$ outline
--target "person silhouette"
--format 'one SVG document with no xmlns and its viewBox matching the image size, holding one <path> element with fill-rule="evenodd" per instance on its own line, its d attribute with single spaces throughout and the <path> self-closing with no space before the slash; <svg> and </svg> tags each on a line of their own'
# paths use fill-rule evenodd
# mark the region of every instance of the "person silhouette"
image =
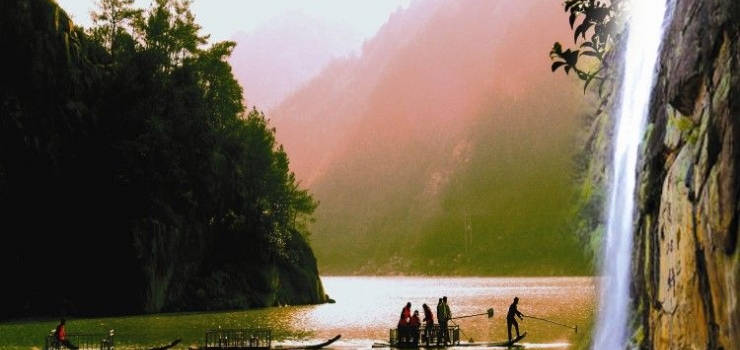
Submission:
<svg viewBox="0 0 740 350">
<path fill-rule="evenodd" d="M 523 314 L 517 310 L 517 306 L 519 301 L 519 297 L 515 297 L 512 304 L 510 306 L 507 315 L 507 320 L 508 338 L 511 343 L 512 339 L 512 334 L 511 329 L 512 325 L 515 327 L 517 338 L 521 336 L 520 335 L 518 324 L 516 320 L 517 315 L 523 321 Z"/>
<path fill-rule="evenodd" d="M 418 345 L 419 331 L 421 323 L 418 310 L 415 310 L 412 316 L 410 317 L 408 326 L 409 340 L 412 344 L 416 346 Z"/>
<path fill-rule="evenodd" d="M 398 342 L 409 342 L 409 323 L 411 316 L 411 303 L 407 302 L 401 313 L 398 324 Z"/>
<path fill-rule="evenodd" d="M 445 295 L 440 301 L 437 307 L 437 313 L 438 322 L 440 326 L 440 335 L 438 339 L 438 343 L 442 342 L 442 338 L 444 338 L 444 345 L 448 345 L 447 344 L 450 340 L 448 329 L 448 322 L 452 317 L 450 309 L 447 303 L 447 298 Z"/>
<path fill-rule="evenodd" d="M 427 344 L 430 342 L 430 338 L 432 331 L 432 330 L 434 323 L 434 317 L 431 309 L 425 302 L 423 305 L 424 317 L 423 321 L 425 325 L 424 334 L 425 341 Z"/>
<path fill-rule="evenodd" d="M 73 344 L 67 337 L 65 328 L 66 320 L 63 318 L 61 318 L 59 323 L 56 328 L 54 334 L 54 339 L 60 344 L 70 349 L 79 349 L 79 347 Z"/>
</svg>

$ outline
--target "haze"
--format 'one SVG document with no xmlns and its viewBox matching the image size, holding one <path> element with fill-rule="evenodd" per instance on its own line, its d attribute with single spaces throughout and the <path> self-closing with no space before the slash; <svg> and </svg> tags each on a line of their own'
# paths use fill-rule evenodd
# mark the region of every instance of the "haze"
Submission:
<svg viewBox="0 0 740 350">
<path fill-rule="evenodd" d="M 212 40 L 234 40 L 238 44 L 230 60 L 248 105 L 265 111 L 290 158 L 292 170 L 321 203 L 311 228 L 313 247 L 323 274 L 578 275 L 592 272 L 571 231 L 575 173 L 571 161 L 579 149 L 577 141 L 581 119 L 586 113 L 582 89 L 573 77 L 551 73 L 548 53 L 554 41 L 572 42 L 572 33 L 559 1 L 546 0 L 506 1 L 405 0 L 385 1 L 253 1 L 195 0 L 191 7 L 205 33 L 212 33 Z M 93 1 L 58 0 L 83 25 Z M 136 1 L 144 8 L 148 2 Z"/>
<path fill-rule="evenodd" d="M 203 33 L 211 34 L 211 39 L 217 41 L 230 40 L 238 32 L 250 32 L 259 26 L 289 12 L 297 12 L 329 21 L 343 23 L 360 33 L 363 39 L 373 36 L 381 25 L 388 19 L 389 14 L 401 7 L 407 7 L 411 0 L 268 0 L 194 0 L 191 6 L 191 11 L 195 14 L 197 22 L 203 27 Z M 59 5 L 68 12 L 77 24 L 88 27 L 92 24 L 88 13 L 95 8 L 95 0 L 56 0 Z M 150 0 L 135 0 L 136 7 L 147 8 L 153 2 Z"/>
</svg>

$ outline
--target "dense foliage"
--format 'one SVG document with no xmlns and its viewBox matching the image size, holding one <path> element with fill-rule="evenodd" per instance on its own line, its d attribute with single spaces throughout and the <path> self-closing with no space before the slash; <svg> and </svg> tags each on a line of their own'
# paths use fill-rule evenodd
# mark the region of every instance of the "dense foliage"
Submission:
<svg viewBox="0 0 740 350">
<path fill-rule="evenodd" d="M 245 111 L 241 90 L 226 60 L 236 44 L 226 41 L 207 46 L 207 36 L 201 36 L 187 0 L 156 0 L 147 11 L 134 9 L 132 0 L 100 0 L 92 29 L 72 28 L 69 19 L 52 2 L 31 0 L 12 0 L 0 4 L 0 43 L 6 56 L 0 83 L 0 227 L 2 233 L 4 282 L 0 298 L 0 318 L 41 313 L 115 313 L 260 305 L 268 302 L 248 294 L 269 283 L 268 277 L 229 275 L 230 270 L 259 270 L 259 266 L 305 264 L 307 232 L 305 226 L 317 204 L 308 192 L 300 188 L 265 116 L 258 110 Z M 243 295 L 228 303 L 228 289 L 239 289 Z M 209 306 L 207 299 L 220 299 L 221 305 Z"/>
<path fill-rule="evenodd" d="M 615 96 L 614 89 L 617 83 L 615 75 L 620 68 L 616 63 L 630 2 L 629 0 L 613 0 L 606 2 L 591 0 L 567 0 L 563 5 L 565 11 L 570 12 L 569 23 L 573 33 L 574 44 L 579 44 L 579 50 L 566 49 L 557 41 L 549 54 L 553 62 L 551 68 L 553 72 L 562 66 L 566 74 L 573 71 L 579 79 L 584 80 L 584 94 L 591 82 L 598 82 L 598 110 L 584 120 L 585 130 L 582 134 L 582 148 L 575 158 L 578 189 L 576 205 L 572 210 L 575 224 L 573 228 L 587 252 L 592 256 L 592 260 L 597 260 L 605 230 L 604 223 L 608 180 L 606 172 L 608 165 L 608 152 L 611 146 L 612 129 L 612 121 L 609 114 Z"/>
<path fill-rule="evenodd" d="M 551 68 L 553 72 L 562 67 L 567 75 L 572 70 L 578 78 L 584 81 L 584 92 L 593 80 L 599 81 L 599 94 L 601 94 L 610 68 L 606 58 L 615 41 L 615 37 L 623 23 L 623 16 L 628 5 L 629 1 L 623 0 L 612 0 L 608 2 L 603 2 L 596 0 L 567 0 L 563 5 L 566 12 L 570 12 L 569 19 L 570 26 L 574 31 L 574 44 L 580 43 L 579 50 L 563 49 L 563 45 L 556 41 L 549 55 L 554 61 Z M 594 58 L 596 62 L 590 62 L 578 61 L 583 57 Z M 581 23 L 575 26 L 579 19 Z"/>
</svg>

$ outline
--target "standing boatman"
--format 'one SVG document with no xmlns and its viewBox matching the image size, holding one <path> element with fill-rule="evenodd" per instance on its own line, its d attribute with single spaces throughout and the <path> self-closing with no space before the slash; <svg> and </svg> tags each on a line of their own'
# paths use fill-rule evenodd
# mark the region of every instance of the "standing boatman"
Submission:
<svg viewBox="0 0 740 350">
<path fill-rule="evenodd" d="M 440 328 L 437 335 L 437 345 L 441 344 L 442 343 L 443 335 L 441 327 L 442 327 L 442 316 L 444 312 L 443 299 L 441 298 L 440 297 L 437 306 L 437 317 L 438 323 L 440 326 Z"/>
<path fill-rule="evenodd" d="M 440 326 L 440 334 L 438 338 L 438 342 L 439 344 L 442 340 L 443 337 L 445 347 L 450 340 L 448 330 L 448 320 L 452 318 L 451 311 L 447 303 L 447 298 L 445 295 L 440 301 L 437 307 L 437 312 L 438 322 Z"/>
<path fill-rule="evenodd" d="M 517 310 L 517 306 L 519 301 L 519 297 L 515 297 L 512 304 L 510 306 L 507 315 L 507 320 L 508 338 L 510 343 L 512 340 L 512 336 L 511 329 L 512 325 L 514 325 L 518 339 L 520 336 L 518 324 L 516 320 L 517 315 L 523 321 L 523 314 Z"/>
</svg>

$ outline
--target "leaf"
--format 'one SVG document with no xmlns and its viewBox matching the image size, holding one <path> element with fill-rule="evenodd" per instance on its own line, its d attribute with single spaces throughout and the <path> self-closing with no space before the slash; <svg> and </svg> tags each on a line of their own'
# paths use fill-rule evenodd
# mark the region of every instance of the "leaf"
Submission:
<svg viewBox="0 0 740 350">
<path fill-rule="evenodd" d="M 587 30 L 592 26 L 591 22 L 587 21 L 588 18 L 586 18 L 583 23 L 582 23 L 575 29 L 574 36 L 574 42 L 577 42 L 579 34 L 580 35 L 585 39 L 585 35 Z"/>
<path fill-rule="evenodd" d="M 593 21 L 601 23 L 601 22 L 605 22 L 605 20 L 609 14 L 609 9 L 605 7 L 599 7 L 591 9 L 588 13 L 587 16 L 591 18 Z"/>
<path fill-rule="evenodd" d="M 564 8 L 566 12 L 570 10 L 571 10 L 572 13 L 573 11 L 570 9 L 581 1 L 582 0 L 569 0 L 571 1 L 566 1 L 564 4 Z"/>
<path fill-rule="evenodd" d="M 569 21 L 571 29 L 573 29 L 573 26 L 577 16 L 577 12 L 572 12 L 569 18 Z"/>
<path fill-rule="evenodd" d="M 562 45 L 558 42 L 556 42 L 553 46 L 553 48 L 551 52 L 557 53 L 559 56 L 562 52 Z"/>
<path fill-rule="evenodd" d="M 552 72 L 554 72 L 560 67 L 566 64 L 567 63 L 563 62 L 559 61 L 560 62 L 555 62 L 553 63 L 551 68 Z M 567 67 L 566 68 L 567 70 Z"/>
<path fill-rule="evenodd" d="M 593 43 L 598 46 L 600 46 L 598 36 L 599 35 L 595 32 L 590 36 L 589 41 Z"/>
<path fill-rule="evenodd" d="M 562 56 L 566 63 L 571 66 L 575 67 L 577 64 L 578 59 L 580 51 L 579 50 L 573 51 L 569 49 L 564 52 Z"/>
</svg>

